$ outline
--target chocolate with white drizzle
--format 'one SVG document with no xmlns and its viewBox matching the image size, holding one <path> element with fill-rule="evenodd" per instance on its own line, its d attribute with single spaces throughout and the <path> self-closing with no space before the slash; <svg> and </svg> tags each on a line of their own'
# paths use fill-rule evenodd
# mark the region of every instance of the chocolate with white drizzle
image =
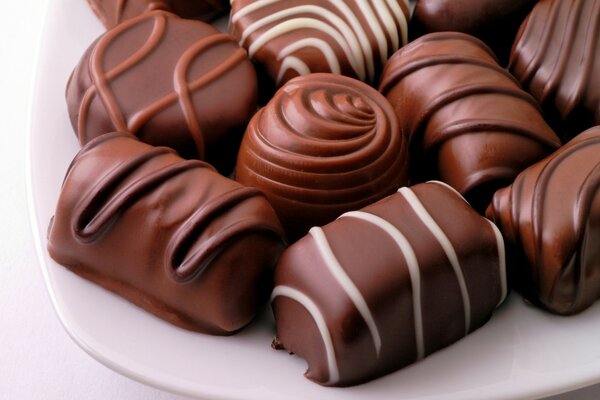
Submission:
<svg viewBox="0 0 600 400">
<path fill-rule="evenodd" d="M 256 73 L 244 50 L 229 36 L 202 22 L 182 19 L 173 14 L 162 11 L 153 11 L 127 21 L 108 31 L 90 46 L 74 71 L 68 83 L 66 95 L 71 122 L 82 145 L 102 134 L 114 131 L 125 131 L 133 133 L 146 143 L 174 148 L 182 157 L 206 159 L 223 173 L 229 173 L 232 168 L 243 130 L 256 109 L 257 91 Z"/>
<path fill-rule="evenodd" d="M 408 181 L 408 140 L 401 132 L 393 108 L 379 92 L 360 81 L 340 75 L 324 74 L 310 74 L 292 79 L 282 87 L 268 104 L 257 113 L 249 124 L 241 145 L 236 166 L 236 180 L 245 185 L 256 187 L 263 191 L 273 206 L 292 241 L 305 235 L 312 226 L 319 226 L 330 222 L 344 212 L 364 207 L 392 193 Z"/>
<path fill-rule="evenodd" d="M 509 270 L 516 286 L 530 301 L 552 312 L 560 314 L 574 314 L 587 308 L 600 297 L 600 125 L 581 134 L 550 156 L 522 172 L 511 186 L 498 190 L 486 214 L 498 224 L 508 245 L 509 253 Z"/>
<path fill-rule="evenodd" d="M 205 21 L 209 21 L 220 15 L 225 14 L 229 7 L 229 0 L 122 0 L 87 0 L 94 12 L 106 28 L 110 29 L 126 20 L 140 15 L 149 11 L 160 9 L 170 11 L 184 18 L 199 19 Z"/>
<path fill-rule="evenodd" d="M 359 211 L 349 212 L 322 228 L 313 228 L 310 233 L 285 251 L 275 269 L 275 284 L 272 301 L 277 327 L 277 336 L 273 345 L 304 357 L 308 364 L 307 378 L 323 385 L 342 386 L 357 384 L 386 374 L 416 361 L 456 341 L 483 325 L 507 295 L 503 241 L 499 231 L 490 221 L 477 214 L 454 189 L 440 182 L 430 182 L 400 189 L 397 193 Z"/>
<path fill-rule="evenodd" d="M 96 138 L 85 146 L 74 159 L 67 173 L 48 236 L 48 251 L 52 258 L 74 272 L 120 295 L 139 306 L 172 323 L 184 328 L 212 334 L 231 334 L 246 325 L 268 297 L 272 282 L 272 268 L 283 248 L 283 233 L 274 211 L 260 192 L 243 186 L 218 174 L 211 166 L 199 160 L 183 160 L 171 149 L 146 145 L 128 133 L 109 133 Z"/>
<path fill-rule="evenodd" d="M 380 89 L 396 110 L 404 133 L 411 137 L 412 178 L 416 182 L 431 179 L 440 179 L 460 191 L 474 207 L 483 212 L 497 189 L 509 185 L 519 172 L 556 150 L 562 143 L 545 121 L 534 98 L 521 89 L 516 79 L 498 65 L 493 54 L 483 42 L 469 35 L 453 32 L 442 32 L 423 36 L 398 51 L 388 62 L 385 68 Z"/>
<path fill-rule="evenodd" d="M 513 47 L 509 68 L 511 72 L 521 83 L 542 105 L 555 130 L 567 138 L 600 123 L 600 0 L 540 0 L 522 26 Z"/>
<path fill-rule="evenodd" d="M 407 29 L 409 13 L 408 0 L 314 0 L 309 2 L 302 0 L 231 0 L 231 30 L 242 46 L 248 49 L 249 54 L 266 72 L 278 86 L 297 76 L 317 72 L 329 72 L 346 75 L 370 83 L 375 83 L 383 66 L 390 55 L 407 42 L 408 34 Z"/>
</svg>

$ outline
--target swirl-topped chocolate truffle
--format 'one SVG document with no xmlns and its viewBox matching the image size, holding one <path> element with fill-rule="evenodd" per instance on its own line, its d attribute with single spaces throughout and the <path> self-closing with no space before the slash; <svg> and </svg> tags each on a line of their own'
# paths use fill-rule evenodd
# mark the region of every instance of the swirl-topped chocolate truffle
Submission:
<svg viewBox="0 0 600 400">
<path fill-rule="evenodd" d="M 231 0 L 231 30 L 241 44 L 275 82 L 278 87 L 295 76 L 318 72 L 329 72 L 346 75 L 370 83 L 376 82 L 383 66 L 390 55 L 407 42 L 408 35 L 407 30 L 409 12 L 407 0 L 348 0 L 344 1 L 314 0 L 309 2 L 302 0 L 273 1 L 269 0 Z"/>
<path fill-rule="evenodd" d="M 394 111 L 385 98 L 375 90 L 359 81 L 339 75 L 323 74 L 311 74 L 293 79 L 281 88 L 267 106 L 260 110 L 250 122 L 240 149 L 236 170 L 236 180 L 243 184 L 261 189 L 271 202 L 291 239 L 303 236 L 310 227 L 326 224 L 344 212 L 364 207 L 391 193 L 407 182 L 408 156 L 407 141 L 401 133 Z"/>
<path fill-rule="evenodd" d="M 243 187 L 237 183 L 220 175 L 206 163 L 196 160 L 183 160 L 171 149 L 146 145 L 128 133 L 109 133 L 95 139 L 85 146 L 74 159 L 67 173 L 48 237 L 48 251 L 52 258 L 74 272 L 110 290 L 162 318 L 181 327 L 213 334 L 231 334 L 248 323 L 268 296 L 271 285 L 272 268 L 283 248 L 283 233 L 274 211 L 262 194 L 255 189 Z"/>
<path fill-rule="evenodd" d="M 484 41 L 497 55 L 502 65 L 507 65 L 513 42 L 521 24 L 538 0 L 418 0 L 416 4 L 413 16 L 410 25 L 410 35 L 414 38 L 433 32 L 456 31 L 472 35 Z"/>
<path fill-rule="evenodd" d="M 498 65 L 494 56 L 486 45 L 478 39 L 462 33 L 447 32 L 426 35 L 404 47 L 391 58 L 385 68 L 380 89 L 392 104 L 399 116 L 403 133 L 410 135 L 413 165 L 413 178 L 417 181 L 432 179 L 441 179 L 462 193 L 476 209 L 484 211 L 496 190 L 511 183 L 519 172 L 549 154 L 560 146 L 560 140 L 544 120 L 536 101 L 519 87 L 518 82 L 505 70 Z"/>
<path fill-rule="evenodd" d="M 560 134 L 568 138 L 582 131 L 600 123 L 600 0 L 541 0 L 536 6 L 523 24 L 513 47 L 509 69 L 525 88 L 541 103 L 546 113 L 546 117 Z"/>
<path fill-rule="evenodd" d="M 510 249 L 509 268 L 514 278 L 516 287 L 531 301 L 553 312 L 561 314 L 571 314 L 579 312 L 588 307 L 600 297 L 600 127 L 595 127 L 581 134 L 549 157 L 522 172 L 512 185 L 497 192 L 486 214 L 498 224 Z"/>
<path fill-rule="evenodd" d="M 503 242 L 499 231 L 490 221 L 477 214 L 456 191 L 442 183 L 432 182 L 407 188 L 359 211 L 349 212 L 322 228 L 312 228 L 310 233 L 285 251 L 275 269 L 275 286 L 272 297 L 278 335 L 273 345 L 301 356 L 308 362 L 307 377 L 323 385 L 344 386 L 360 383 L 399 369 L 455 342 L 484 324 L 507 293 Z"/>
<path fill-rule="evenodd" d="M 229 7 L 229 0 L 122 0 L 87 0 L 92 9 L 104 26 L 110 29 L 126 20 L 140 15 L 149 11 L 160 9 L 172 12 L 184 18 L 200 19 L 207 21 L 226 13 Z"/>
<path fill-rule="evenodd" d="M 248 121 L 256 110 L 257 88 L 256 73 L 245 52 L 231 36 L 218 32 L 214 27 L 198 21 L 186 20 L 164 11 L 153 11 L 125 22 L 102 35 L 86 52 L 70 78 L 66 94 L 71 121 L 82 145 L 98 135 L 114 131 L 125 131 L 133 133 L 146 143 L 173 147 L 183 158 L 204 158 L 223 172 L 231 172 L 239 142 Z"/>
</svg>

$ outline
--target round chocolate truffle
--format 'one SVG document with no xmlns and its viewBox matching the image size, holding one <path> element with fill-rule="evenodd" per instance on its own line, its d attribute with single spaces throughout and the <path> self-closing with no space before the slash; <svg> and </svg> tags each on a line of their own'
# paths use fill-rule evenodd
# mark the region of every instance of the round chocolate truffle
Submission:
<svg viewBox="0 0 600 400">
<path fill-rule="evenodd" d="M 260 188 L 270 200 L 292 240 L 305 234 L 311 227 L 326 224 L 344 212 L 361 208 L 393 192 L 407 182 L 408 156 L 407 141 L 400 131 L 398 121 L 391 106 L 380 93 L 360 81 L 338 75 L 326 74 L 311 74 L 293 79 L 281 88 L 267 105 L 257 113 L 248 126 L 239 152 L 235 178 L 242 184 Z"/>
<path fill-rule="evenodd" d="M 114 131 L 126 131 L 134 134 L 146 143 L 171 147 L 184 157 L 205 159 L 225 173 L 231 172 L 240 140 L 247 123 L 256 110 L 257 86 L 255 71 L 245 52 L 232 37 L 203 22 L 182 19 L 173 14 L 162 11 L 152 11 L 123 23 L 102 35 L 85 53 L 68 82 L 66 95 L 71 122 L 82 145 L 97 136 Z"/>
<path fill-rule="evenodd" d="M 397 52 L 389 61 L 385 68 L 380 89 L 398 112 L 403 132 L 411 138 L 412 177 L 415 182 L 436 179 L 446 182 L 463 194 L 477 210 L 484 212 L 496 190 L 511 183 L 521 171 L 556 150 L 562 143 L 545 121 L 536 100 L 521 89 L 515 78 L 497 64 L 495 57 L 485 44 L 473 36 L 455 32 L 430 33 L 414 41 Z"/>
<path fill-rule="evenodd" d="M 218 16 L 226 13 L 229 7 L 229 0 L 117 0 L 87 0 L 93 10 L 105 27 L 109 29 L 128 19 L 135 17 L 149 11 L 160 9 L 172 12 L 184 18 L 198 19 L 206 21 L 209 21 Z"/>
<path fill-rule="evenodd" d="M 248 49 L 249 54 L 278 86 L 296 76 L 319 72 L 329 72 L 346 75 L 370 83 L 375 83 L 383 66 L 390 55 L 407 42 L 407 29 L 409 10 L 407 0 L 349 0 L 343 1 L 315 0 L 308 2 L 303 0 L 270 1 L 252 0 L 232 0 L 231 30 L 242 46 Z"/>
<path fill-rule="evenodd" d="M 536 6 L 521 27 L 512 51 L 509 69 L 527 91 L 531 93 L 542 105 L 547 119 L 559 134 L 567 139 L 584 130 L 600 124 L 600 0 L 542 0 Z"/>
<path fill-rule="evenodd" d="M 272 300 L 277 327 L 276 345 L 306 359 L 308 366 L 307 377 L 323 385 L 342 386 L 357 384 L 399 369 L 457 341 L 484 324 L 507 294 L 504 245 L 499 231 L 490 221 L 477 214 L 455 190 L 441 183 L 431 182 L 407 188 L 361 210 L 347 213 L 322 228 L 316 228 L 285 251 L 275 268 L 275 284 Z"/>
<path fill-rule="evenodd" d="M 147 146 L 128 133 L 109 133 L 96 138 L 85 146 L 74 159 L 67 173 L 48 235 L 48 251 L 52 258 L 74 272 L 116 293 L 160 317 L 183 328 L 219 335 L 231 334 L 248 323 L 267 299 L 272 286 L 272 269 L 284 246 L 283 231 L 271 206 L 259 190 L 244 187 L 218 173 L 203 161 L 181 159 L 171 148 Z"/>
<path fill-rule="evenodd" d="M 522 172 L 512 185 L 497 192 L 487 212 L 488 217 L 495 221 L 503 234 L 510 252 L 509 266 L 515 287 L 523 293 L 528 300 L 552 312 L 560 314 L 572 314 L 582 311 L 600 298 L 600 127 L 595 127 L 581 134 L 550 156 Z"/>
</svg>

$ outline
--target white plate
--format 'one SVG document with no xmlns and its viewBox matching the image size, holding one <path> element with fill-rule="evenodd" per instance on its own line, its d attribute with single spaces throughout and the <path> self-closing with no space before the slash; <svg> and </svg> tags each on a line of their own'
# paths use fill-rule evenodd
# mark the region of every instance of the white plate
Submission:
<svg viewBox="0 0 600 400">
<path fill-rule="evenodd" d="M 78 345 L 105 365 L 131 378 L 169 391 L 205 399 L 249 399 L 264 400 L 305 399 L 432 399 L 531 398 L 560 393 L 600 381 L 600 304 L 576 317 L 565 318 L 555 317 L 526 306 L 514 293 L 487 325 L 456 344 L 408 368 L 361 386 L 343 389 L 326 389 L 310 382 L 302 376 L 306 366 L 300 358 L 271 350 L 270 345 L 275 329 L 267 311 L 260 320 L 234 337 L 220 338 L 187 332 L 163 322 L 114 295 L 78 277 L 52 261 L 45 251 L 47 226 L 54 209 L 63 176 L 78 147 L 67 113 L 64 97 L 64 87 L 70 72 L 87 46 L 103 30 L 83 0 L 52 0 L 49 6 L 40 52 L 28 149 L 30 207 L 35 238 L 42 270 L 57 313 L 66 330 Z"/>
</svg>

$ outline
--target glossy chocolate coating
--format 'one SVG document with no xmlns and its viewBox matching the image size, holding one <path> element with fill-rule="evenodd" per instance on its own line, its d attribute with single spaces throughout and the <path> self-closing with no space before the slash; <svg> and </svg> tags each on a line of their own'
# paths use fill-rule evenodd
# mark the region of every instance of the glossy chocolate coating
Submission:
<svg viewBox="0 0 600 400">
<path fill-rule="evenodd" d="M 600 127 L 595 127 L 580 135 L 550 156 L 521 173 L 512 185 L 497 192 L 486 214 L 497 223 L 503 234 L 510 250 L 509 268 L 515 281 L 515 286 L 531 301 L 555 313 L 562 314 L 572 314 L 584 310 L 600 297 Z"/>
<path fill-rule="evenodd" d="M 245 52 L 231 36 L 218 32 L 214 27 L 198 21 L 186 20 L 164 11 L 154 11 L 129 20 L 104 34 L 87 50 L 69 80 L 66 95 L 71 122 L 82 145 L 106 132 L 125 131 L 133 133 L 148 144 L 172 147 L 183 157 L 205 159 L 222 172 L 229 173 L 233 167 L 235 157 L 244 129 L 256 109 L 257 88 L 256 73 Z"/>
<path fill-rule="evenodd" d="M 397 119 L 391 106 L 380 93 L 360 81 L 338 75 L 326 74 L 312 74 L 293 79 L 280 89 L 268 105 L 259 111 L 251 121 L 242 141 L 236 168 L 236 180 L 245 185 L 260 188 L 269 199 L 292 241 L 304 235 L 311 227 L 326 224 L 344 212 L 364 207 L 392 193 L 407 182 L 408 162 L 408 143 L 400 131 Z"/>
<path fill-rule="evenodd" d="M 561 145 L 558 137 L 545 122 L 535 99 L 521 89 L 513 77 L 498 65 L 492 53 L 484 43 L 466 34 L 449 32 L 429 34 L 409 44 L 395 54 L 386 65 L 380 89 L 393 105 L 399 118 L 403 132 L 411 137 L 412 178 L 416 181 L 439 179 L 451 185 L 464 195 L 474 207 L 483 212 L 497 189 L 509 185 L 519 172 L 556 150 Z"/>
<path fill-rule="evenodd" d="M 219 175 L 211 166 L 199 160 L 183 160 L 171 149 L 146 145 L 128 133 L 109 133 L 93 140 L 83 148 L 73 161 L 67 173 L 48 237 L 48 251 L 52 258 L 74 272 L 120 295 L 139 306 L 180 327 L 212 334 L 230 334 L 246 325 L 267 298 L 272 282 L 272 269 L 283 248 L 282 229 L 272 208 L 262 194 Z"/>
<path fill-rule="evenodd" d="M 285 251 L 277 265 L 272 300 L 277 326 L 276 346 L 304 357 L 308 364 L 307 377 L 323 385 L 342 386 L 357 384 L 401 368 L 453 343 L 484 324 L 497 306 L 507 295 L 503 242 L 499 231 L 490 221 L 477 214 L 455 190 L 442 183 L 432 182 L 401 189 L 396 193 L 357 212 L 350 212 L 322 228 L 312 228 L 310 233 Z"/>
<path fill-rule="evenodd" d="M 205 21 L 209 21 L 220 15 L 225 14 L 229 8 L 229 0 L 87 0 L 94 12 L 106 28 L 110 29 L 126 20 L 136 17 L 149 11 L 160 9 L 172 12 L 184 18 L 199 19 Z"/>
<path fill-rule="evenodd" d="M 484 41 L 494 52 L 500 60 L 501 65 L 507 65 L 512 45 L 521 24 L 538 0 L 418 0 L 410 24 L 410 33 L 412 38 L 416 38 L 428 33 L 450 31 L 460 32 L 472 35 Z"/>
<path fill-rule="evenodd" d="M 541 0 L 523 24 L 514 45 L 509 68 L 512 73 L 531 94 L 542 104 L 548 119 L 559 134 L 567 138 L 600 123 L 600 0 Z"/>
<path fill-rule="evenodd" d="M 407 29 L 409 13 L 407 0 L 350 0 L 340 1 L 318 0 L 290 0 L 274 2 L 251 0 L 232 0 L 231 21 L 230 31 L 238 38 L 241 45 L 249 50 L 249 54 L 278 86 L 297 76 L 319 72 L 331 72 L 348 76 L 370 83 L 375 83 L 383 66 L 390 55 L 408 41 Z"/>
</svg>

